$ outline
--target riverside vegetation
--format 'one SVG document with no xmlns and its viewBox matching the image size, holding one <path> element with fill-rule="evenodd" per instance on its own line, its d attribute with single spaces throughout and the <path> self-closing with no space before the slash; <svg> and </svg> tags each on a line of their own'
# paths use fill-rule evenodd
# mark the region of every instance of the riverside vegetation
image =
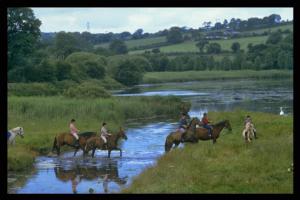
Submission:
<svg viewBox="0 0 300 200">
<path fill-rule="evenodd" d="M 59 132 L 68 131 L 68 124 L 71 118 L 76 118 L 78 128 L 82 131 L 95 131 L 99 132 L 100 126 L 103 121 L 107 122 L 109 130 L 116 131 L 121 126 L 126 129 L 126 120 L 140 118 L 154 117 L 166 115 L 171 116 L 177 116 L 180 110 L 189 110 L 190 103 L 182 102 L 180 98 L 174 97 L 118 97 L 91 99 L 72 99 L 58 96 L 48 97 L 20 97 L 12 96 L 8 98 L 8 127 L 14 127 L 18 125 L 23 126 L 25 131 L 25 139 L 17 138 L 16 147 L 9 147 L 8 154 L 8 170 L 20 170 L 31 167 L 36 155 L 41 154 L 48 154 L 52 148 L 54 136 Z"/>
<path fill-rule="evenodd" d="M 289 116 L 285 117 L 277 115 L 264 113 L 236 110 L 232 112 L 209 112 L 210 119 L 216 122 L 225 119 L 229 119 L 233 130 L 231 133 L 224 129 L 215 145 L 210 141 L 200 141 L 196 144 L 185 144 L 184 148 L 175 149 L 159 158 L 155 165 L 147 169 L 134 179 L 132 185 L 128 188 L 123 190 L 124 193 L 293 193 L 293 170 L 292 166 L 293 160 L 293 116 Z M 246 144 L 242 138 L 243 120 L 247 114 L 250 114 L 258 132 L 258 139 Z"/>
</svg>

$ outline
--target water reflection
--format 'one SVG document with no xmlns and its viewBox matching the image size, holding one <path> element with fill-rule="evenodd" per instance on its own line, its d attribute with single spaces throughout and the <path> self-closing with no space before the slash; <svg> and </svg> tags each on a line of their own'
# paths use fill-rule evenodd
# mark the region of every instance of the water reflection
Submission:
<svg viewBox="0 0 300 200">
<path fill-rule="evenodd" d="M 105 193 L 109 193 L 108 184 L 112 182 L 117 184 L 120 187 L 124 186 L 127 181 L 128 176 L 122 177 L 119 176 L 118 164 L 117 160 L 112 160 L 106 159 L 95 165 L 83 165 L 79 163 L 71 167 L 63 166 L 55 166 L 54 170 L 56 178 L 60 181 L 70 183 L 71 188 L 73 193 L 79 193 L 77 188 L 80 183 L 85 181 L 92 182 L 103 183 L 99 184 L 101 188 Z"/>
</svg>

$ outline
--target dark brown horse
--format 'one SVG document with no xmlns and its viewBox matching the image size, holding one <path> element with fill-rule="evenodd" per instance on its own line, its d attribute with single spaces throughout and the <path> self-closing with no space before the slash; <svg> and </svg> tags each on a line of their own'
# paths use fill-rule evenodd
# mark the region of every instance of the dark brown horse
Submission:
<svg viewBox="0 0 300 200">
<path fill-rule="evenodd" d="M 57 152 L 57 155 L 60 155 L 60 147 L 66 145 L 70 146 L 74 148 L 75 148 L 74 157 L 79 149 L 80 148 L 83 150 L 86 144 L 86 140 L 94 136 L 96 136 L 96 132 L 86 132 L 78 134 L 79 138 L 79 147 L 75 145 L 76 140 L 75 137 L 68 132 L 64 132 L 64 133 L 57 134 L 55 137 L 53 145 L 52 152 L 53 152 L 55 148 Z"/>
<path fill-rule="evenodd" d="M 211 126 L 213 127 L 212 133 L 212 137 L 209 137 L 208 134 L 208 129 L 202 127 L 196 128 L 195 132 L 188 133 L 185 135 L 184 136 L 184 142 L 198 142 L 198 140 L 213 140 L 213 143 L 215 143 L 217 138 L 220 136 L 221 131 L 225 128 L 229 129 L 230 132 L 232 129 L 229 120 L 224 120 L 222 121 L 217 123 Z"/>
<path fill-rule="evenodd" d="M 122 155 L 122 151 L 119 147 L 118 149 L 118 142 L 120 138 L 127 140 L 127 137 L 123 129 L 120 126 L 120 130 L 118 133 L 114 134 L 113 134 L 107 138 L 107 148 L 105 147 L 103 139 L 101 137 L 97 136 L 92 137 L 87 140 L 86 143 L 84 150 L 84 157 L 91 149 L 92 151 L 92 157 L 94 157 L 95 150 L 98 148 L 98 149 L 103 150 L 108 150 L 108 158 L 110 158 L 111 151 L 114 150 L 119 150 L 120 152 L 120 158 Z"/>
<path fill-rule="evenodd" d="M 174 148 L 175 148 L 181 143 L 181 139 L 184 135 L 189 133 L 193 136 L 194 135 L 190 133 L 193 133 L 195 131 L 196 127 L 196 125 L 200 123 L 200 120 L 197 118 L 193 118 L 190 122 L 188 126 L 186 131 L 183 133 L 182 133 L 177 130 L 175 132 L 171 132 L 166 138 L 165 145 L 165 152 L 166 152 L 170 151 L 173 145 L 174 144 L 175 144 Z"/>
</svg>

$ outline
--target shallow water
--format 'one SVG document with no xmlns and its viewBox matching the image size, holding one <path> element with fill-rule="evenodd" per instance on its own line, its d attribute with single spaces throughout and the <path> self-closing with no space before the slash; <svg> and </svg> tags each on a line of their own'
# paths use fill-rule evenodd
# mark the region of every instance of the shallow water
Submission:
<svg viewBox="0 0 300 200">
<path fill-rule="evenodd" d="M 83 159 L 81 152 L 74 158 L 72 152 L 63 153 L 60 157 L 52 157 L 42 156 L 37 158 L 33 171 L 29 172 L 13 173 L 8 173 L 8 193 L 15 193 L 115 193 L 120 192 L 122 188 L 128 187 L 132 181 L 134 177 L 138 175 L 146 168 L 154 165 L 156 161 L 164 152 L 164 147 L 165 137 L 178 126 L 174 119 L 153 119 L 147 122 L 129 123 L 126 129 L 128 140 L 119 142 L 124 154 L 121 158 L 118 151 L 113 151 L 109 160 L 107 157 L 107 151 L 96 151 L 95 158 L 88 157 Z M 279 107 L 283 107 L 285 114 L 291 115 L 293 112 L 293 89 L 291 81 L 256 81 L 247 80 L 245 81 L 226 81 L 196 82 L 160 84 L 154 84 L 142 85 L 128 91 L 122 91 L 115 94 L 121 96 L 146 96 L 159 95 L 163 96 L 172 95 L 176 95 L 193 104 L 189 115 L 199 117 L 203 112 L 212 111 L 229 111 L 235 109 L 244 109 L 252 111 L 267 112 L 279 114 Z"/>
</svg>

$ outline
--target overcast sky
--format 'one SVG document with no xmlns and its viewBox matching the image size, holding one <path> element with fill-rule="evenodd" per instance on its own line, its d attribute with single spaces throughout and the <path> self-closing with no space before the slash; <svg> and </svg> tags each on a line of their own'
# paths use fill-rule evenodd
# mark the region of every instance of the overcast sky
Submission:
<svg viewBox="0 0 300 200">
<path fill-rule="evenodd" d="M 203 26 L 203 22 L 211 21 L 213 24 L 218 21 L 223 23 L 224 19 L 230 20 L 232 18 L 247 19 L 251 17 L 257 17 L 261 18 L 273 14 L 279 14 L 282 18 L 282 20 L 293 20 L 293 8 L 33 8 L 36 17 L 42 21 L 42 24 L 40 28 L 42 32 L 56 32 L 60 31 L 73 32 L 80 32 L 87 31 L 87 23 L 89 23 L 89 31 L 92 33 L 105 33 L 110 32 L 119 33 L 124 31 L 128 31 L 132 33 L 139 28 L 141 28 L 146 32 L 152 33 L 160 30 L 167 29 L 173 26 L 198 28 Z"/>
</svg>

